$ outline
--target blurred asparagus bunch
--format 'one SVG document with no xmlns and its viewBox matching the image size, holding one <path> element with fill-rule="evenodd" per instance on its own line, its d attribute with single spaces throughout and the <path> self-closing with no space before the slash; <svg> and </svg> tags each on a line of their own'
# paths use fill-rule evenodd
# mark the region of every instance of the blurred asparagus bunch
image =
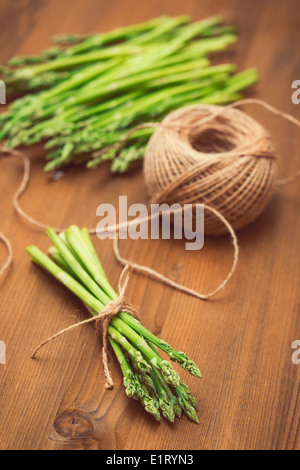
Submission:
<svg viewBox="0 0 300 470">
<path fill-rule="evenodd" d="M 195 377 L 201 377 L 201 373 L 196 365 L 185 353 L 177 351 L 164 341 L 155 336 L 131 315 L 125 312 L 120 312 L 117 316 L 113 317 L 108 328 L 108 337 L 123 374 L 123 381 L 126 395 L 140 402 L 147 412 L 151 414 L 158 422 L 161 418 L 161 414 L 170 421 L 174 422 L 176 416 L 180 417 L 183 411 L 192 421 L 199 423 L 196 411 L 198 407 L 196 401 L 187 385 L 182 382 L 178 373 L 173 367 L 170 361 L 163 359 L 159 350 L 167 354 L 172 361 L 177 363 Z M 97 316 L 111 301 L 119 298 L 110 284 L 91 240 L 87 229 L 80 230 L 77 226 L 72 226 L 65 232 L 57 235 L 52 229 L 48 229 L 47 234 L 53 244 L 49 251 L 50 257 L 41 252 L 37 247 L 29 246 L 26 251 L 31 257 L 32 261 L 46 270 L 62 283 L 81 300 L 93 316 Z"/>
<path fill-rule="evenodd" d="M 191 103 L 224 104 L 241 98 L 240 91 L 257 81 L 257 72 L 252 69 L 236 74 L 234 64 L 211 65 L 207 57 L 211 53 L 225 50 L 228 46 L 236 41 L 237 37 L 233 28 L 224 26 L 219 16 L 193 23 L 187 16 L 173 18 L 160 17 L 142 24 L 121 28 L 102 34 L 96 34 L 86 37 L 66 35 L 55 39 L 56 47 L 44 52 L 39 56 L 12 59 L 7 67 L 2 67 L 0 73 L 6 84 L 9 96 L 26 95 L 16 99 L 5 113 L 0 116 L 0 140 L 7 139 L 6 147 L 29 146 L 43 141 L 48 149 L 46 171 L 51 171 L 72 163 L 86 163 L 88 168 L 94 168 L 108 160 L 113 160 L 111 168 L 113 172 L 124 172 L 136 161 L 142 158 L 153 129 L 144 129 L 134 133 L 120 150 L 112 149 L 112 145 L 119 141 L 138 124 L 152 120 L 159 120 L 172 110 Z"/>
</svg>

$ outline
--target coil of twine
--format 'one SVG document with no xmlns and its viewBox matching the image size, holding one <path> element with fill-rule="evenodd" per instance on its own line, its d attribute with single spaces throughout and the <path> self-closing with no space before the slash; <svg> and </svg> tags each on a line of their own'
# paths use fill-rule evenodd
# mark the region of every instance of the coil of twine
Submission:
<svg viewBox="0 0 300 470">
<path fill-rule="evenodd" d="M 144 179 L 153 202 L 170 204 L 177 203 L 181 205 L 199 203 L 213 207 L 227 220 L 234 230 L 242 228 L 258 217 L 268 204 L 274 192 L 277 170 L 276 153 L 270 136 L 263 126 L 245 113 L 230 106 L 224 107 L 208 105 L 184 107 L 169 114 L 155 132 L 149 142 L 144 161 Z M 205 234 L 218 235 L 227 232 L 227 227 L 210 211 L 205 211 Z"/>
</svg>

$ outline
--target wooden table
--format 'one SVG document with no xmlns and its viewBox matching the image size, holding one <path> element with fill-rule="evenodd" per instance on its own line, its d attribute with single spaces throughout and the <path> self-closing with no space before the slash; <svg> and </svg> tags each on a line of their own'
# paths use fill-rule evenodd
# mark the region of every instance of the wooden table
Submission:
<svg viewBox="0 0 300 470">
<path fill-rule="evenodd" d="M 280 188 L 266 211 L 255 223 L 239 232 L 240 256 L 238 268 L 228 287 L 213 300 L 205 302 L 183 294 L 140 275 L 132 274 L 128 295 L 130 300 L 139 307 L 145 325 L 178 348 L 186 351 L 202 367 L 203 381 L 184 376 L 200 402 L 199 427 L 183 418 L 172 426 L 164 422 L 158 425 L 134 402 L 125 397 L 117 364 L 111 356 L 110 362 L 115 382 L 114 391 L 105 391 L 101 358 L 101 345 L 91 325 L 82 327 L 45 347 L 35 362 L 30 359 L 31 352 L 41 340 L 87 315 L 80 303 L 62 287 L 31 264 L 24 250 L 27 245 L 35 244 L 45 251 L 49 245 L 47 238 L 21 219 L 13 210 L 11 202 L 22 175 L 22 163 L 14 157 L 0 160 L 0 229 L 11 239 L 14 250 L 14 265 L 1 281 L 0 338 L 7 346 L 7 364 L 0 367 L 0 449 L 157 449 L 300 449 L 299 419 L 300 415 L 299 390 L 300 366 L 292 363 L 292 343 L 300 337 L 299 307 L 300 253 L 299 183 Z M 299 47 L 300 17 L 298 1 L 248 0 L 213 1 L 209 0 L 177 0 L 137 2 L 133 0 L 72 0 L 30 0 L 0 0 L 0 59 L 2 63 L 16 54 L 35 53 L 48 46 L 52 35 L 68 32 L 87 33 L 142 21 L 161 14 L 190 14 L 195 20 L 219 13 L 223 15 L 227 23 L 239 26 L 240 40 L 223 58 L 237 63 L 239 70 L 254 66 L 258 68 L 262 80 L 250 93 L 297 117 L 300 109 L 291 102 L 291 83 L 300 77 Z M 54 226 L 67 226 L 73 223 L 93 227 L 97 222 L 96 207 L 103 202 L 118 204 L 118 195 L 128 195 L 129 203 L 147 201 L 141 168 L 125 176 L 110 176 L 108 166 L 93 172 L 70 169 L 62 180 L 53 183 L 43 171 L 44 153 L 40 147 L 28 152 L 32 162 L 30 186 L 22 201 L 23 208 L 37 219 Z M 123 241 L 120 248 L 125 256 L 147 265 L 188 286 L 206 292 L 218 284 L 226 274 L 232 259 L 232 247 L 228 237 L 206 239 L 204 249 L 195 254 L 186 253 L 181 241 Z M 282 176 L 293 174 L 299 167 L 299 131 L 290 124 L 255 107 L 248 106 L 247 111 L 262 122 L 272 132 L 280 154 L 279 171 Z M 94 241 L 112 283 L 116 286 L 122 267 L 115 261 L 111 241 Z M 0 245 L 0 262 L 4 261 L 6 252 Z"/>
</svg>

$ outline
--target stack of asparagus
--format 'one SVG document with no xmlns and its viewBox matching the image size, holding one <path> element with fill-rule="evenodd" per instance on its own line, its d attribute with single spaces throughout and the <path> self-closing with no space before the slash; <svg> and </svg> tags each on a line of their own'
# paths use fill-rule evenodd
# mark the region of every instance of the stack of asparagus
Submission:
<svg viewBox="0 0 300 470">
<path fill-rule="evenodd" d="M 9 96 L 26 95 L 15 100 L 7 112 L 0 116 L 0 140 L 7 139 L 6 146 L 13 148 L 23 145 L 27 146 L 43 141 L 48 149 L 46 171 L 52 171 L 71 163 L 86 163 L 89 168 L 94 168 L 108 160 L 112 160 L 112 172 L 125 172 L 134 162 L 143 157 L 147 142 L 154 130 L 149 128 L 135 132 L 121 149 L 112 148 L 112 144 L 118 142 L 138 124 L 154 120 L 161 120 L 169 111 L 191 103 L 224 104 L 240 99 L 240 91 L 257 81 L 257 72 L 252 69 L 235 74 L 235 66 L 231 64 L 211 65 L 207 57 L 210 53 L 224 50 L 237 39 L 234 29 L 223 25 L 220 16 L 193 23 L 186 16 L 174 18 L 160 17 L 142 24 L 117 29 L 104 34 L 95 34 L 88 37 L 64 36 L 55 40 L 60 46 L 44 52 L 39 56 L 12 59 L 8 66 L 1 68 L 0 73 L 7 86 Z"/>
<path fill-rule="evenodd" d="M 125 312 L 120 312 L 117 316 L 113 317 L 108 328 L 109 341 L 120 365 L 124 377 L 123 382 L 127 396 L 140 401 L 146 411 L 152 415 L 158 422 L 161 418 L 161 414 L 173 423 L 175 416 L 181 417 L 182 410 L 194 422 L 199 423 L 196 412 L 198 409 L 196 401 L 188 387 L 181 380 L 179 375 L 170 363 L 161 356 L 159 349 L 168 355 L 170 359 L 178 364 L 194 376 L 201 377 L 201 373 L 195 364 L 185 353 L 176 351 L 167 343 L 157 337 L 144 327 L 136 318 Z M 28 247 L 26 251 L 30 255 L 33 262 L 45 269 L 61 282 L 81 300 L 93 316 L 97 316 L 111 301 L 119 298 L 110 284 L 91 240 L 87 229 L 80 230 L 77 226 L 72 226 L 65 232 L 58 235 L 51 229 L 46 232 L 53 244 L 49 251 L 51 258 L 34 246 Z"/>
</svg>

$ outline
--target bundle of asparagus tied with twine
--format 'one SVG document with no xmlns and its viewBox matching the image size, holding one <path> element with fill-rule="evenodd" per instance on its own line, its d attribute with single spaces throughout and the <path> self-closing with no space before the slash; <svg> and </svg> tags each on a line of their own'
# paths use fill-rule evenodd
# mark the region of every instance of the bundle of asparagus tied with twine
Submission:
<svg viewBox="0 0 300 470">
<path fill-rule="evenodd" d="M 237 74 L 235 65 L 231 63 L 212 65 L 207 57 L 210 53 L 222 51 L 238 39 L 234 29 L 225 25 L 219 16 L 193 23 L 188 16 L 174 18 L 162 17 L 137 25 L 120 28 L 103 34 L 96 34 L 86 37 L 66 35 L 55 40 L 57 47 L 43 52 L 38 56 L 12 59 L 7 66 L 1 67 L 0 76 L 6 84 L 8 96 L 16 99 L 0 117 L 0 141 L 6 138 L 6 146 L 11 149 L 43 142 L 48 151 L 46 171 L 53 171 L 71 163 L 86 164 L 88 168 L 94 168 L 106 161 L 112 161 L 111 172 L 124 172 L 136 161 L 143 158 L 147 143 L 154 130 L 150 128 L 140 129 L 131 134 L 125 145 L 117 149 L 112 145 L 121 140 L 138 125 L 153 120 L 160 120 L 173 110 L 188 104 L 209 104 L 220 105 L 241 99 L 240 91 L 257 82 L 257 72 L 251 69 Z"/>
<path fill-rule="evenodd" d="M 183 411 L 193 421 L 198 423 L 197 412 L 198 408 L 196 400 L 187 385 L 182 382 L 179 375 L 170 362 L 162 357 L 159 350 L 168 355 L 171 360 L 177 363 L 195 377 L 201 377 L 200 371 L 196 365 L 185 353 L 175 350 L 167 343 L 157 337 L 144 327 L 138 318 L 138 311 L 124 298 L 129 277 L 128 268 L 125 268 L 120 278 L 118 294 L 111 286 L 95 250 L 87 229 L 80 229 L 76 226 L 72 226 L 67 230 L 57 235 L 53 229 L 48 229 L 47 234 L 53 244 L 49 250 L 50 258 L 34 246 L 28 247 L 26 251 L 31 257 L 32 261 L 46 270 L 62 283 L 80 299 L 91 313 L 92 317 L 82 322 L 77 323 L 49 338 L 36 348 L 32 356 L 36 357 L 37 351 L 48 342 L 80 325 L 95 321 L 103 336 L 103 360 L 106 383 L 106 388 L 113 388 L 113 381 L 109 370 L 107 355 L 109 342 L 121 367 L 126 395 L 140 402 L 147 412 L 151 414 L 158 422 L 161 418 L 161 414 L 170 421 L 174 422 L 176 416 L 180 417 Z"/>
</svg>

